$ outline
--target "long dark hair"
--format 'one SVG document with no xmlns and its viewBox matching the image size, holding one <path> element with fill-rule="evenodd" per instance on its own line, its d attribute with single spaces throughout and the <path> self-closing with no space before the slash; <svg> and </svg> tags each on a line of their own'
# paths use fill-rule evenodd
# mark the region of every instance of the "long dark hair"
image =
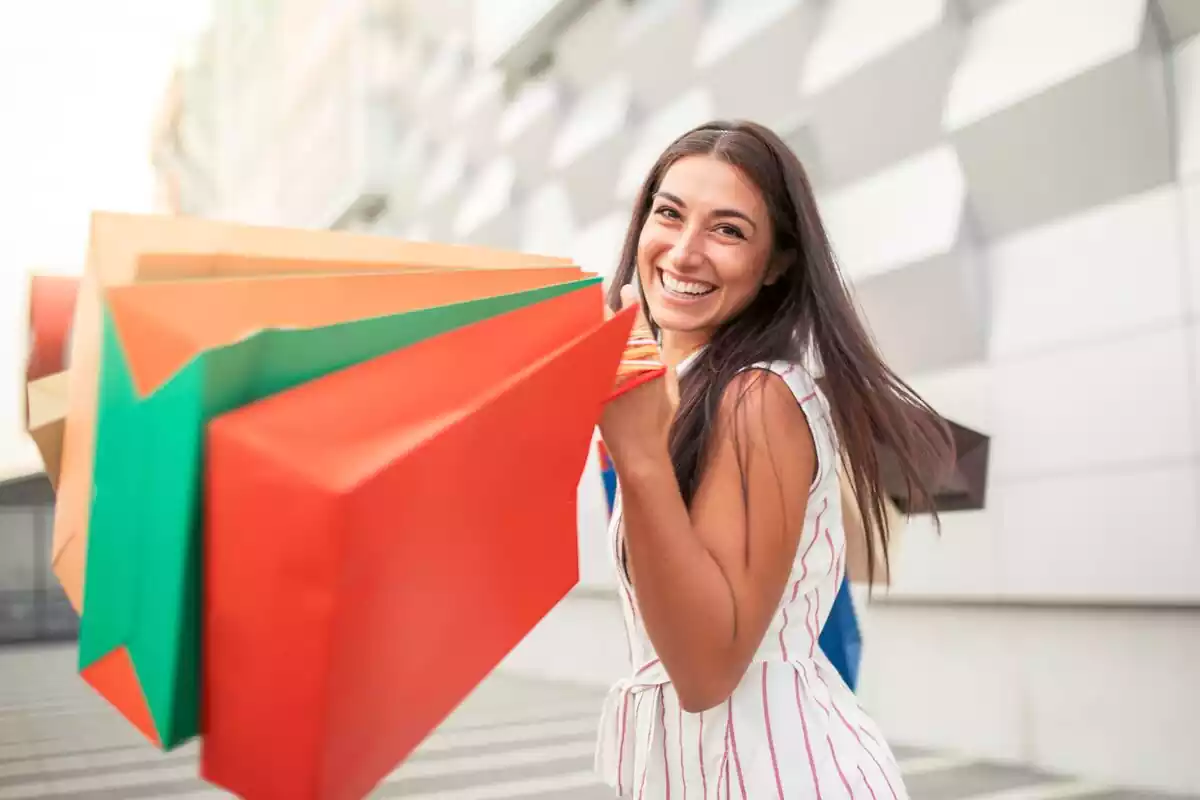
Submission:
<svg viewBox="0 0 1200 800">
<path fill-rule="evenodd" d="M 711 453 L 712 437 L 723 394 L 736 374 L 756 363 L 783 360 L 799 362 L 809 353 L 822 365 L 821 386 L 829 402 L 842 449 L 842 460 L 854 489 L 867 537 L 868 573 L 873 581 L 879 543 L 886 566 L 888 534 L 887 496 L 881 482 L 880 448 L 889 449 L 907 486 L 910 507 L 933 511 L 933 491 L 954 450 L 946 422 L 883 361 L 860 317 L 835 260 L 805 170 L 790 148 L 772 131 L 756 123 L 713 121 L 687 132 L 667 148 L 647 175 L 636 201 L 609 296 L 612 308 L 620 307 L 619 289 L 636 278 L 638 241 L 665 173 L 679 159 L 701 155 L 719 158 L 739 169 L 759 188 L 769 211 L 774 232 L 773 269 L 778 270 L 778 280 L 762 287 L 755 299 L 716 332 L 680 380 L 680 403 L 670 433 L 670 454 L 683 498 L 690 507 Z M 742 462 L 743 497 L 746 493 L 746 467 Z"/>
</svg>

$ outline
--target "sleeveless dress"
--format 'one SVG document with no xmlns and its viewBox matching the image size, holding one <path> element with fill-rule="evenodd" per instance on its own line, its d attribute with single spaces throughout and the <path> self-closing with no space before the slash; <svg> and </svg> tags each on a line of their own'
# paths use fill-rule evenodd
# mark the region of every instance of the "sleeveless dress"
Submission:
<svg viewBox="0 0 1200 800">
<path fill-rule="evenodd" d="M 806 415 L 817 450 L 817 474 L 812 485 L 797 554 L 781 602 L 746 673 L 728 700 L 699 714 L 685 713 L 644 629 L 635 594 L 620 565 L 622 527 L 619 489 L 610 526 L 610 548 L 617 570 L 632 674 L 613 686 L 604 703 L 596 753 L 596 770 L 618 797 L 645 799 L 742 800 L 908 800 L 897 763 L 881 734 L 818 646 L 818 638 L 845 575 L 846 547 L 836 463 L 839 450 L 827 402 L 809 373 L 800 365 L 780 362 L 754 365 L 783 377 Z"/>
</svg>

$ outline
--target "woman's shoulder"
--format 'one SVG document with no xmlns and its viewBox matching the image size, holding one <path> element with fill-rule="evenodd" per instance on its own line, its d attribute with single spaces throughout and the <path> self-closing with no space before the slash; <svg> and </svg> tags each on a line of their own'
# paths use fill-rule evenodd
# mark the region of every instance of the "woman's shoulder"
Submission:
<svg viewBox="0 0 1200 800">
<path fill-rule="evenodd" d="M 815 437 L 819 433 L 825 433 L 830 415 L 828 405 L 813 375 L 801 363 L 786 361 L 765 361 L 749 365 L 740 371 L 726 388 L 722 406 L 729 410 L 746 407 L 749 413 L 763 414 L 765 420 L 793 415 L 798 407 Z"/>
<path fill-rule="evenodd" d="M 778 360 L 758 362 L 745 368 L 742 373 L 755 372 L 768 372 L 778 376 L 791 391 L 799 403 L 803 405 L 821 396 L 815 377 L 803 363 L 796 361 Z"/>
<path fill-rule="evenodd" d="M 761 374 L 768 373 L 778 378 L 770 383 L 785 385 L 802 412 L 817 451 L 818 473 L 814 482 L 814 487 L 830 475 L 833 471 L 838 445 L 830 407 L 812 371 L 803 362 L 780 360 L 759 362 L 743 369 L 743 375 L 753 372 Z"/>
</svg>

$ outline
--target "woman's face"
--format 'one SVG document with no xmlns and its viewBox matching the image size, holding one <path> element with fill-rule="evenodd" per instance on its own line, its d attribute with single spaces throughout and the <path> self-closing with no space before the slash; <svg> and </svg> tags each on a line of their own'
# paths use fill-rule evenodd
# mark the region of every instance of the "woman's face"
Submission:
<svg viewBox="0 0 1200 800">
<path fill-rule="evenodd" d="M 638 274 L 652 320 L 665 332 L 696 346 L 705 343 L 719 326 L 736 315 L 754 299 L 761 287 L 778 277 L 767 273 L 773 247 L 773 235 L 767 207 L 759 189 L 738 168 L 711 156 L 688 156 L 674 163 L 664 175 L 639 238 L 637 257 Z"/>
</svg>

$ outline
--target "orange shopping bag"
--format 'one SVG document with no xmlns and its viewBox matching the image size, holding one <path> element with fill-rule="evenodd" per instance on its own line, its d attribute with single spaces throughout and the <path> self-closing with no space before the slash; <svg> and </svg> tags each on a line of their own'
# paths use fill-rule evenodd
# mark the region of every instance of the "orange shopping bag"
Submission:
<svg viewBox="0 0 1200 800">
<path fill-rule="evenodd" d="M 260 401 L 212 421 L 207 435 L 203 777 L 245 798 L 354 799 L 364 796 L 444 718 L 574 585 L 578 579 L 576 489 L 603 403 L 610 396 L 633 319 L 633 308 L 604 322 L 602 292 L 598 284 L 460 328 Z"/>
</svg>

